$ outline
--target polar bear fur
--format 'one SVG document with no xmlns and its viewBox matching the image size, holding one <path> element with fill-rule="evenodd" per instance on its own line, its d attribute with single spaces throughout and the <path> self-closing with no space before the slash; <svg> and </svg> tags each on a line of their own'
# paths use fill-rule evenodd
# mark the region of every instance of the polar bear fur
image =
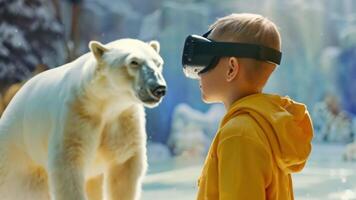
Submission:
<svg viewBox="0 0 356 200">
<path fill-rule="evenodd" d="M 144 106 L 153 107 L 159 104 L 164 94 L 160 90 L 155 97 L 147 88 L 148 82 L 142 79 L 143 69 L 153 77 L 149 81 L 155 80 L 156 85 L 166 85 L 162 76 L 163 59 L 159 56 L 159 43 L 155 41 L 148 43 L 132 39 L 121 39 L 105 45 L 94 41 L 89 44 L 91 51 L 70 63 L 42 73 L 29 80 L 13 98 L 0 120 L 0 199 L 5 200 L 108 200 L 131 200 L 140 198 L 141 181 L 146 171 L 146 139 Z"/>
</svg>

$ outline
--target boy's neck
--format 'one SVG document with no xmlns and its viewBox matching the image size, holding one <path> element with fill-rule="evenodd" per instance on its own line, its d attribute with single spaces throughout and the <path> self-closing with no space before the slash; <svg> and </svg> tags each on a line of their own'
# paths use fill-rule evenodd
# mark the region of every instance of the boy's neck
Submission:
<svg viewBox="0 0 356 200">
<path fill-rule="evenodd" d="M 238 100 L 250 95 L 262 93 L 262 90 L 256 90 L 254 91 L 249 91 L 241 92 L 234 94 L 230 97 L 226 99 L 223 103 L 225 107 L 226 111 L 228 111 L 233 103 L 237 101 L 238 101 Z"/>
</svg>

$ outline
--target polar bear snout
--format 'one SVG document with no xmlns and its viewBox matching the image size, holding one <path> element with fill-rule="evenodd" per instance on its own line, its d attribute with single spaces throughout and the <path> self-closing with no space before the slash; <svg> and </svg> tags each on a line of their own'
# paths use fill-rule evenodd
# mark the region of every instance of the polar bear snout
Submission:
<svg viewBox="0 0 356 200">
<path fill-rule="evenodd" d="M 149 106 L 152 106 L 160 102 L 163 97 L 165 96 L 167 89 L 166 83 L 161 73 L 161 72 L 149 67 L 150 66 L 142 66 L 139 73 L 139 81 L 136 83 L 138 84 L 136 88 L 138 88 L 136 92 L 137 93 L 137 97 L 145 104 Z"/>
<path fill-rule="evenodd" d="M 160 85 L 158 86 L 151 91 L 152 96 L 158 99 L 159 99 L 165 95 L 166 93 L 166 86 L 162 85 Z"/>
<path fill-rule="evenodd" d="M 139 92 L 138 91 L 138 96 L 143 103 L 156 103 L 160 101 L 164 96 L 166 93 L 167 88 L 165 84 L 160 84 L 151 79 L 150 79 L 147 83 L 139 88 L 141 88 Z"/>
<path fill-rule="evenodd" d="M 166 85 L 160 85 L 156 83 L 157 84 L 151 84 L 154 86 L 148 86 L 147 88 L 147 92 L 150 97 L 155 100 L 158 101 L 166 94 Z"/>
</svg>

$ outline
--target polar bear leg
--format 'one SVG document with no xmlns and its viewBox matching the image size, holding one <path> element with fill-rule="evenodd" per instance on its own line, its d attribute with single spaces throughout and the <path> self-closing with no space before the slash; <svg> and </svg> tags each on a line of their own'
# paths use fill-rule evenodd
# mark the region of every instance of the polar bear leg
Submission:
<svg viewBox="0 0 356 200">
<path fill-rule="evenodd" d="M 93 120 L 85 116 L 81 116 L 75 113 L 68 116 L 67 118 L 68 124 L 65 124 L 64 132 L 53 133 L 62 137 L 58 142 L 58 144 L 54 143 L 49 145 L 50 150 L 49 151 L 50 156 L 48 161 L 49 165 L 49 182 L 51 193 L 56 200 L 86 200 L 85 170 L 87 162 L 92 158 L 100 140 L 100 118 L 96 124 Z"/>
<path fill-rule="evenodd" d="M 86 182 L 86 191 L 88 199 L 89 200 L 102 200 L 103 194 L 103 175 L 98 175 L 98 176 L 91 178 Z"/>
<path fill-rule="evenodd" d="M 134 156 L 124 163 L 122 164 L 112 165 L 109 169 L 107 173 L 105 178 L 107 190 L 107 200 L 113 200 L 117 199 L 124 200 L 136 200 L 140 199 L 141 189 L 141 179 L 145 172 L 146 168 L 146 163 L 143 163 L 147 160 L 143 156 L 139 154 Z"/>
<path fill-rule="evenodd" d="M 24 197 L 22 198 L 17 198 L 15 199 L 22 200 L 34 199 L 39 200 L 49 200 L 50 198 L 48 188 L 48 176 L 46 171 L 43 167 L 39 166 L 35 166 L 31 165 L 32 166 L 28 166 L 27 170 L 22 172 L 22 174 L 19 170 L 17 173 L 15 171 L 13 179 L 18 181 L 17 183 L 18 185 L 15 193 L 20 193 L 21 197 Z"/>
<path fill-rule="evenodd" d="M 48 184 L 47 173 L 43 167 L 34 165 L 26 154 L 17 149 L 12 145 L 3 144 L 0 145 L 0 195 L 2 200 L 26 200 L 30 199 L 43 200 L 49 200 Z"/>
</svg>

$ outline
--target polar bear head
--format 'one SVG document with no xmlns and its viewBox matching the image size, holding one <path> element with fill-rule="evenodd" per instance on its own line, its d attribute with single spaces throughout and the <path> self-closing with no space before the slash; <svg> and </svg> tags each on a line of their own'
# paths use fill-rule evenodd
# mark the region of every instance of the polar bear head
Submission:
<svg viewBox="0 0 356 200">
<path fill-rule="evenodd" d="M 96 41 L 92 41 L 89 43 L 89 47 L 97 63 L 97 69 L 108 81 L 108 86 L 112 91 L 120 93 L 130 94 L 134 100 L 136 100 L 148 107 L 153 107 L 159 104 L 166 92 L 166 83 L 162 75 L 163 65 L 163 60 L 159 54 L 160 45 L 157 41 L 153 41 L 146 43 L 139 40 L 131 39 L 122 39 L 104 45 Z"/>
</svg>

